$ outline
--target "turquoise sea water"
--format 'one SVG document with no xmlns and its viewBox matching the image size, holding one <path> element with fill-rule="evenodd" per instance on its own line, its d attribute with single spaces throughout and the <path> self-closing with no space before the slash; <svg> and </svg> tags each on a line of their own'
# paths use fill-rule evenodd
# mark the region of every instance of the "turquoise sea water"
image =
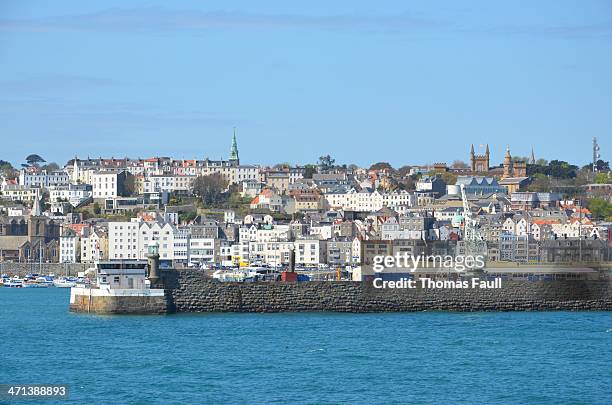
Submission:
<svg viewBox="0 0 612 405">
<path fill-rule="evenodd" d="M 71 384 L 70 402 L 79 403 L 333 403 L 459 403 L 608 404 L 612 402 L 612 314 L 603 312 L 340 314 L 320 313 L 282 314 L 214 314 L 154 316 L 98 316 L 68 313 L 69 289 L 4 289 L 0 290 L 0 384 Z"/>
</svg>

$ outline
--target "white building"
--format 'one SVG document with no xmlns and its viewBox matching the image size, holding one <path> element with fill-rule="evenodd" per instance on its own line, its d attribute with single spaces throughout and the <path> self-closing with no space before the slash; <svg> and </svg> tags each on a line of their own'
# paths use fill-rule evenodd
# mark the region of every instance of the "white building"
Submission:
<svg viewBox="0 0 612 405">
<path fill-rule="evenodd" d="M 392 209 L 403 206 L 414 206 L 414 196 L 410 193 L 404 190 L 387 193 L 380 193 L 377 189 L 371 192 L 366 189 L 359 191 L 353 189 L 348 190 L 350 191 L 338 193 L 327 193 L 323 195 L 329 208 L 334 209 L 341 209 L 350 211 L 371 212 L 380 210 L 384 205 Z"/>
<path fill-rule="evenodd" d="M 70 180 L 69 174 L 63 171 L 58 171 L 48 172 L 45 170 L 39 170 L 35 171 L 22 169 L 19 175 L 19 184 L 28 187 L 37 187 L 46 188 L 50 186 L 63 185 L 69 184 Z"/>
<path fill-rule="evenodd" d="M 194 266 L 200 266 L 204 264 L 210 264 L 216 262 L 216 252 L 215 239 L 213 238 L 196 237 L 192 236 L 189 240 L 189 265 Z"/>
<path fill-rule="evenodd" d="M 68 228 L 60 237 L 59 263 L 76 263 L 80 260 L 78 256 L 79 250 L 78 241 L 79 239 L 75 232 Z"/>
<path fill-rule="evenodd" d="M 130 222 L 110 222 L 108 239 L 109 247 L 109 260 L 122 260 L 129 259 L 146 260 L 148 253 L 149 244 L 158 244 L 160 260 L 175 260 L 186 261 L 188 258 L 188 248 L 187 246 L 189 238 L 182 229 L 177 228 L 168 223 L 160 222 L 146 222 L 135 219 Z"/>
<path fill-rule="evenodd" d="M 294 241 L 295 255 L 295 260 L 297 265 L 310 266 L 317 266 L 326 262 L 326 252 L 325 241 L 314 239 L 302 239 Z"/>
<path fill-rule="evenodd" d="M 80 261 L 83 263 L 92 263 L 106 259 L 105 251 L 107 238 L 101 231 L 95 230 L 87 236 L 83 236 L 80 241 L 80 248 L 81 254 Z"/>
<path fill-rule="evenodd" d="M 193 188 L 193 183 L 196 177 L 196 176 L 163 175 L 162 175 L 151 175 L 144 179 L 143 186 L 144 193 L 157 193 L 166 191 L 169 192 L 175 192 L 183 194 L 189 193 Z"/>
<path fill-rule="evenodd" d="M 0 195 L 4 199 L 15 201 L 33 201 L 40 198 L 41 193 L 41 189 L 36 187 L 30 187 L 22 185 L 16 184 L 7 184 L 2 187 Z"/>
<path fill-rule="evenodd" d="M 115 198 L 121 196 L 125 196 L 125 183 L 128 172 L 124 171 L 100 171 L 96 172 L 93 172 L 90 177 L 93 188 L 93 199 Z"/>
<path fill-rule="evenodd" d="M 69 185 L 50 186 L 48 187 L 49 191 L 49 197 L 51 202 L 64 201 L 68 201 L 71 205 L 75 207 L 88 199 L 93 197 L 93 189 L 91 185 L 87 184 L 67 184 Z"/>
</svg>

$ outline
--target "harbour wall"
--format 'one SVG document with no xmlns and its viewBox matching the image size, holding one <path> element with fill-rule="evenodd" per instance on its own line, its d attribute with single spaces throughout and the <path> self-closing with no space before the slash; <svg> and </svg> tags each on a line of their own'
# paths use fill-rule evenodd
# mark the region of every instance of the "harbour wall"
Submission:
<svg viewBox="0 0 612 405">
<path fill-rule="evenodd" d="M 375 289 L 371 282 L 332 282 L 320 281 L 297 283 L 266 282 L 256 283 L 222 283 L 211 279 L 200 272 L 192 270 L 175 270 L 161 272 L 166 292 L 168 312 L 293 312 L 320 311 L 343 312 L 401 312 L 435 310 L 446 311 L 521 311 L 544 310 L 612 310 L 612 286 L 610 280 L 567 280 L 545 281 L 510 280 L 502 282 L 501 288 L 482 289 L 478 288 L 431 288 Z"/>
<path fill-rule="evenodd" d="M 60 276 L 77 276 L 78 272 L 83 272 L 94 265 L 92 264 L 78 263 L 43 263 L 42 266 L 38 263 L 0 262 L 0 274 L 7 274 L 11 276 L 17 275 L 19 277 L 23 277 L 30 273 L 36 273 L 46 275 L 51 273 Z"/>
<path fill-rule="evenodd" d="M 84 288 L 75 288 L 71 288 L 70 305 L 69 309 L 73 312 L 104 314 L 164 314 L 168 312 L 168 301 L 163 290 L 159 289 L 152 289 L 148 290 L 144 293 L 140 291 L 128 290 L 107 290 Z"/>
</svg>

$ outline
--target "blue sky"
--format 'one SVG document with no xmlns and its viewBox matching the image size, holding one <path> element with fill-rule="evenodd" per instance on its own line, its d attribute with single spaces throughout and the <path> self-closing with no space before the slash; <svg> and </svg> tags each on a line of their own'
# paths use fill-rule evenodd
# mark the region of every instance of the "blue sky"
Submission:
<svg viewBox="0 0 612 405">
<path fill-rule="evenodd" d="M 493 163 L 500 163 L 507 143 L 515 155 L 528 155 L 533 145 L 537 157 L 558 158 L 585 165 L 590 159 L 591 138 L 597 135 L 605 160 L 610 160 L 612 118 L 612 1 L 312 1 L 47 1 L 0 1 L 0 158 L 18 164 L 31 152 L 61 163 L 74 156 L 146 157 L 160 154 L 179 158 L 228 157 L 232 128 L 236 126 L 241 159 L 244 163 L 315 162 L 320 155 L 331 154 L 338 162 L 364 165 L 385 160 L 396 166 L 468 159 L 469 145 L 490 143 Z"/>
</svg>

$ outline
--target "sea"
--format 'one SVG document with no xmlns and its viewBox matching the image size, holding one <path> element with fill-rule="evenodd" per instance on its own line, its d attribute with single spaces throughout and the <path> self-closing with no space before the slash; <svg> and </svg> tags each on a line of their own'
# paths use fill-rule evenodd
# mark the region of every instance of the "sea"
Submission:
<svg viewBox="0 0 612 405">
<path fill-rule="evenodd" d="M 182 314 L 158 316 L 106 316 L 69 313 L 69 289 L 0 289 L 0 384 L 64 384 L 69 386 L 68 398 L 56 403 L 109 404 L 403 404 L 410 403 L 433 404 L 612 404 L 612 314 L 607 312 L 537 312 L 459 313 L 437 312 L 368 314 L 316 313 L 242 314 Z"/>
</svg>

